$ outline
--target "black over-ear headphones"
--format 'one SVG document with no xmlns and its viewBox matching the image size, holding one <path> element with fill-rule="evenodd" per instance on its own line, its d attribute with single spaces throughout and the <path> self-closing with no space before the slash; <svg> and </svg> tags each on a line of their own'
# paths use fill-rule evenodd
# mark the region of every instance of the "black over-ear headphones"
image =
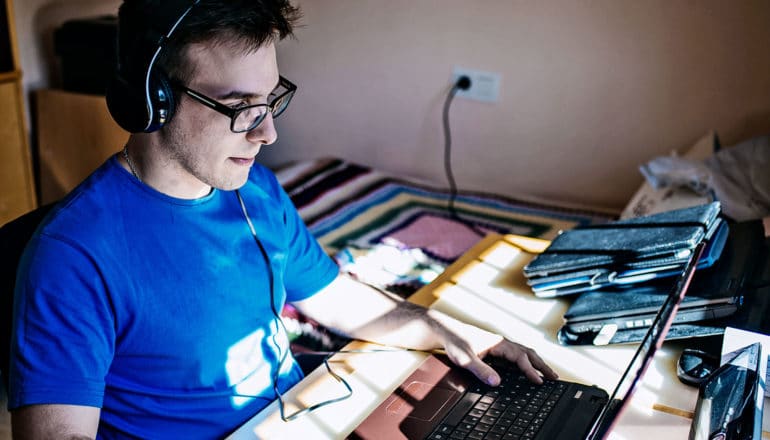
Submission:
<svg viewBox="0 0 770 440">
<path fill-rule="evenodd" d="M 157 10 L 153 15 L 152 21 L 146 25 L 146 29 L 140 32 L 119 22 L 118 37 L 118 64 L 115 76 L 107 89 L 106 98 L 109 111 L 116 122 L 123 128 L 132 133 L 157 131 L 173 117 L 175 107 L 174 96 L 167 74 L 154 65 L 166 42 L 188 13 L 201 0 L 162 0 L 157 2 Z"/>
</svg>

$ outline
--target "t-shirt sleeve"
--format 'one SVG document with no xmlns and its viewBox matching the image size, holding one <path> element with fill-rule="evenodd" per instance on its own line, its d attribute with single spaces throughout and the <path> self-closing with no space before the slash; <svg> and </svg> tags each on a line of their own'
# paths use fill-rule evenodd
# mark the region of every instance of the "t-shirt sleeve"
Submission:
<svg viewBox="0 0 770 440">
<path fill-rule="evenodd" d="M 298 301 L 310 297 L 333 281 L 339 272 L 339 268 L 332 258 L 327 255 L 316 239 L 309 231 L 290 199 L 283 189 L 279 187 L 279 195 L 283 209 L 285 226 L 287 231 L 289 244 L 288 255 L 284 276 L 284 283 L 286 290 L 288 302 Z"/>
<path fill-rule="evenodd" d="M 105 388 L 105 378 L 114 354 L 115 333 L 111 309 L 100 274 L 88 257 L 66 242 L 44 235 L 39 235 L 32 240 L 20 263 L 14 310 L 14 330 L 11 343 L 10 387 L 8 407 L 12 409 L 31 404 L 68 404 L 101 407 Z"/>
</svg>

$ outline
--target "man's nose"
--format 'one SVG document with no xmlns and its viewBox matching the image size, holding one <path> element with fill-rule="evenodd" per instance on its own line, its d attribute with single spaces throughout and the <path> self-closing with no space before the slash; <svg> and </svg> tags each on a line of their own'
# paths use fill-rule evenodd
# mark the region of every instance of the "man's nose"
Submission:
<svg viewBox="0 0 770 440">
<path fill-rule="evenodd" d="M 247 132 L 246 135 L 247 139 L 251 142 L 267 145 L 273 144 L 277 139 L 278 135 L 275 127 L 273 118 L 271 113 L 268 113 L 264 120 L 255 128 Z"/>
</svg>

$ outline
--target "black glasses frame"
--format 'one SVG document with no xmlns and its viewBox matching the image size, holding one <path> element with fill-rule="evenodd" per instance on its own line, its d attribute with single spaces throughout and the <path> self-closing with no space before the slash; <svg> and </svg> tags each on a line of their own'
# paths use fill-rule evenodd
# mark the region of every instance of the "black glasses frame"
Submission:
<svg viewBox="0 0 770 440">
<path fill-rule="evenodd" d="M 261 124 L 270 112 L 273 118 L 276 118 L 285 111 L 298 87 L 283 76 L 279 76 L 279 81 L 277 89 L 283 87 L 286 91 L 275 97 L 268 103 L 264 104 L 257 104 L 236 108 L 229 107 L 195 90 L 191 89 L 178 81 L 173 81 L 173 85 L 197 102 L 206 106 L 217 112 L 231 118 L 230 130 L 235 133 L 241 133 L 253 130 Z M 236 130 L 235 124 L 238 117 L 242 112 L 263 106 L 267 111 L 260 114 L 246 129 Z"/>
</svg>

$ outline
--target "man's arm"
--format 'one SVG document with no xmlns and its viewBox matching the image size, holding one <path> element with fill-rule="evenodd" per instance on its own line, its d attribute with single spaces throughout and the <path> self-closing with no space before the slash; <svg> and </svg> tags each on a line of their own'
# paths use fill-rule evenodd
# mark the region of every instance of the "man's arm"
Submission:
<svg viewBox="0 0 770 440">
<path fill-rule="evenodd" d="M 486 383 L 497 385 L 500 380 L 499 375 L 480 358 L 487 354 L 503 357 L 517 364 L 530 380 L 541 382 L 540 375 L 550 378 L 556 378 L 556 373 L 531 349 L 504 339 L 500 336 L 453 318 L 443 313 L 408 302 L 388 293 L 356 281 L 346 275 L 339 275 L 332 283 L 314 296 L 294 304 L 302 313 L 328 327 L 351 337 L 381 344 L 421 350 L 443 349 L 453 362 L 467 369 Z"/>
<path fill-rule="evenodd" d="M 72 440 L 95 439 L 100 415 L 100 409 L 95 407 L 71 405 L 47 404 L 25 406 L 11 412 L 12 418 L 11 422 L 13 438 L 18 440 L 37 439 L 53 439 Z"/>
</svg>

